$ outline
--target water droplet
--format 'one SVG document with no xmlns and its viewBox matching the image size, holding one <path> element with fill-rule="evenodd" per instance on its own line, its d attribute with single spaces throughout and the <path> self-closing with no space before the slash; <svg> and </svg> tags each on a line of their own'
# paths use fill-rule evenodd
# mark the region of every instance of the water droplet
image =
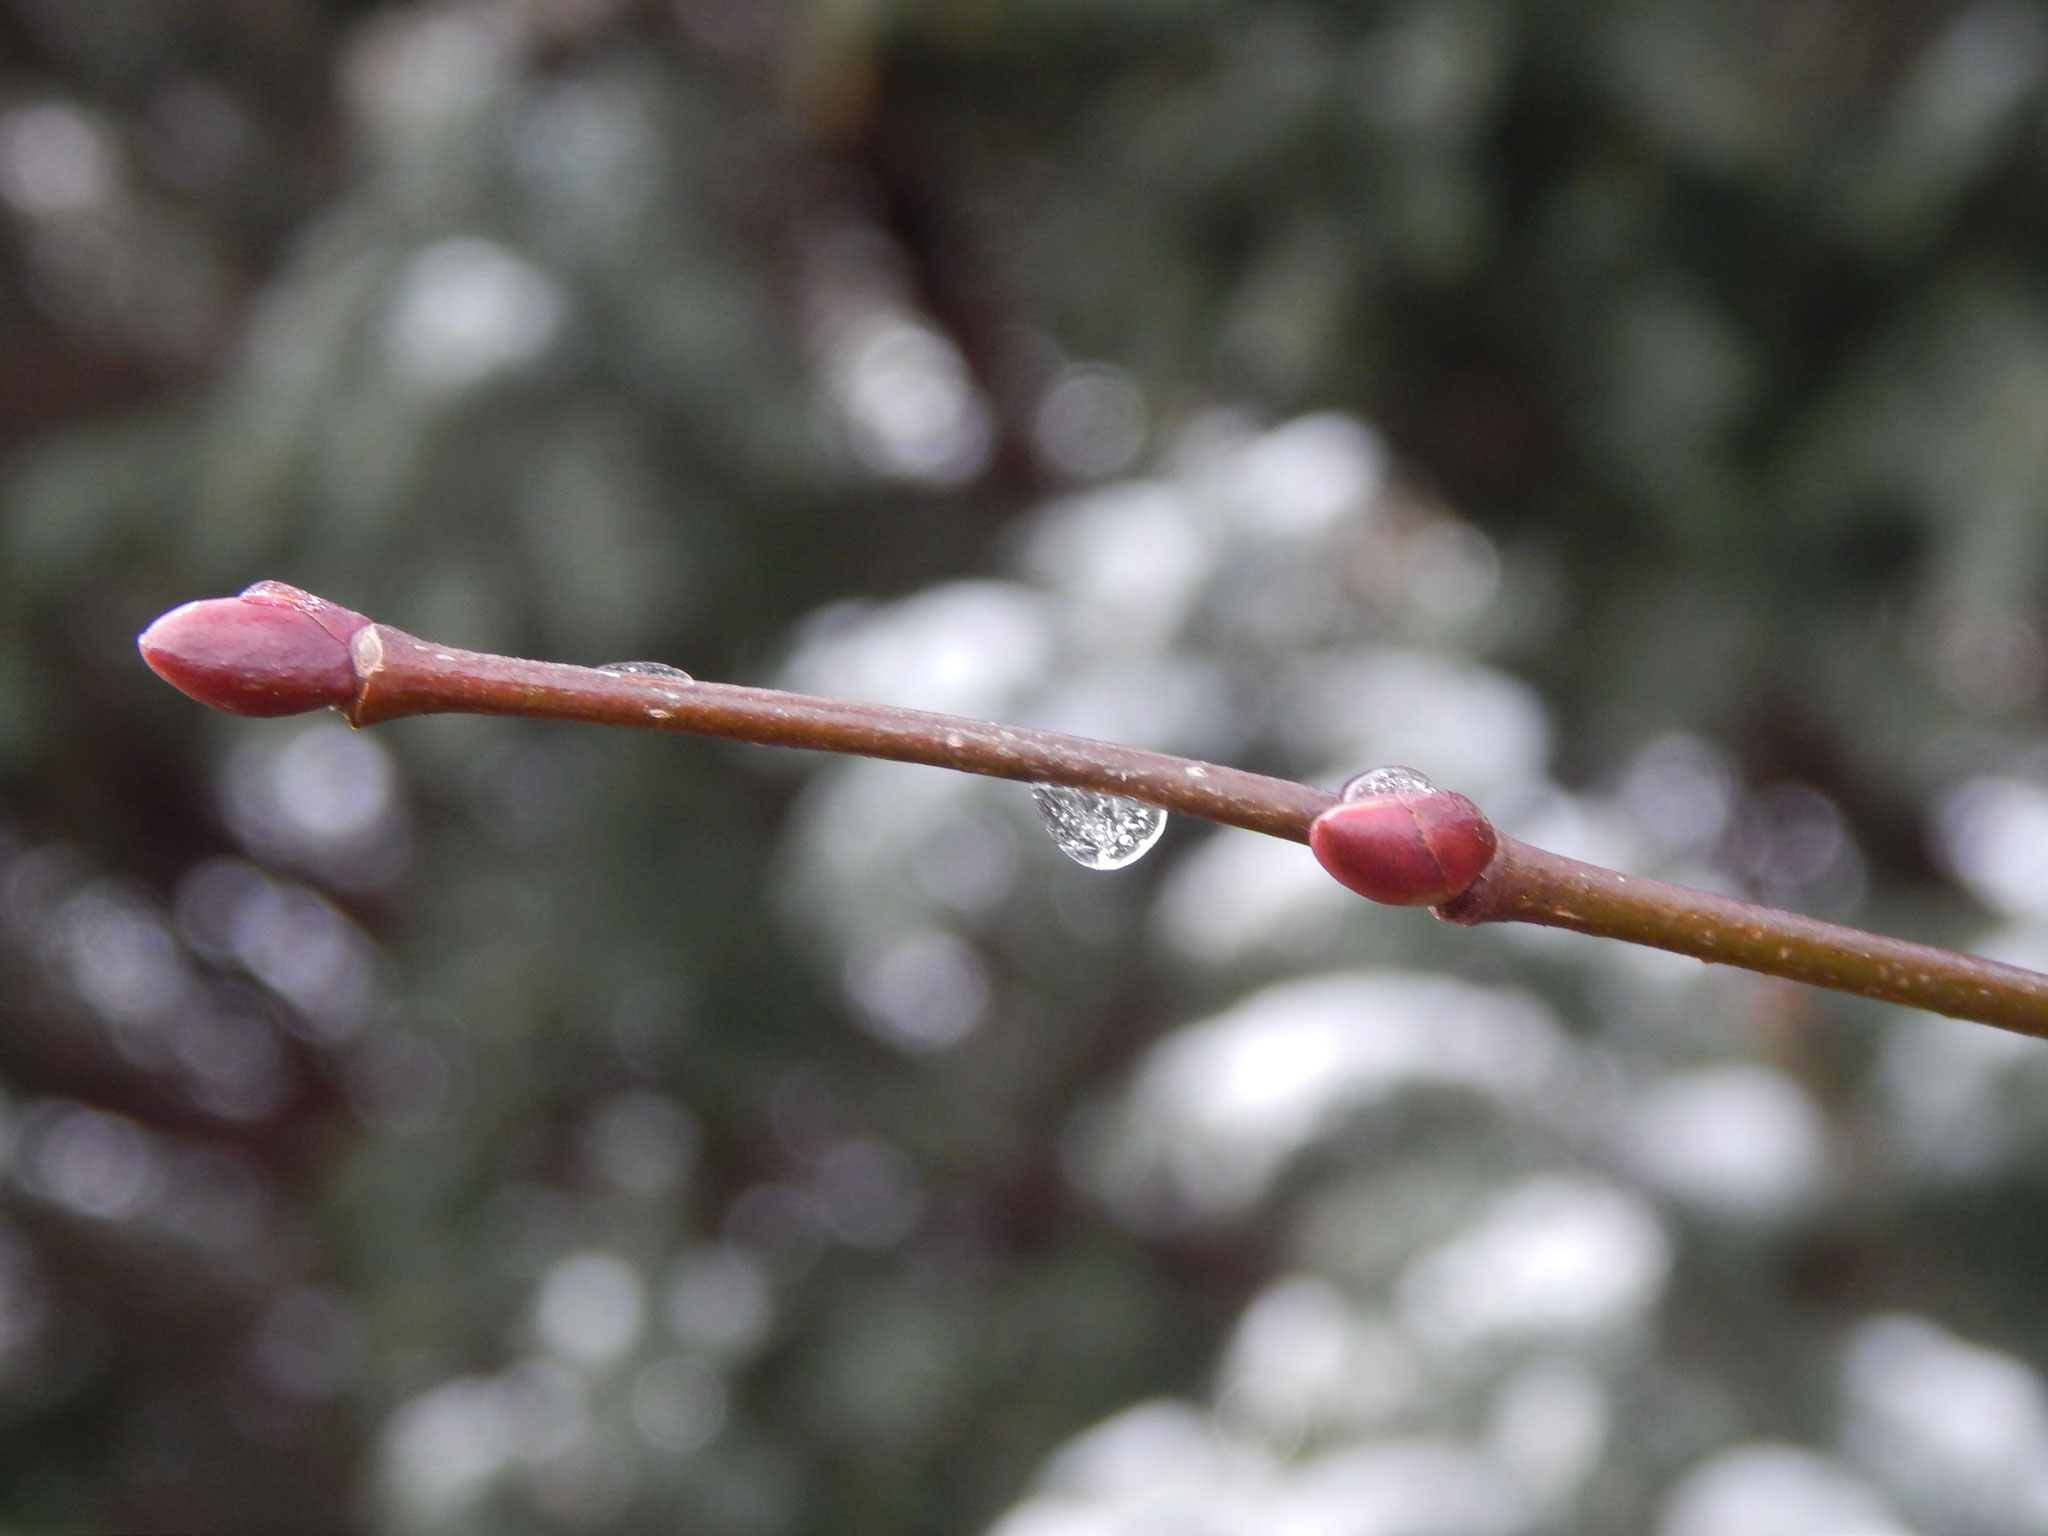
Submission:
<svg viewBox="0 0 2048 1536">
<path fill-rule="evenodd" d="M 1162 834 L 1166 819 L 1165 811 L 1124 798 L 1077 788 L 1040 784 L 1031 789 L 1038 810 L 1058 849 L 1088 869 L 1115 870 L 1132 864 L 1150 850 Z"/>
<path fill-rule="evenodd" d="M 1432 781 L 1415 769 L 1391 764 L 1373 769 L 1355 776 L 1346 782 L 1339 791 L 1340 801 L 1351 802 L 1395 792 L 1433 792 L 1437 788 Z"/>
<path fill-rule="evenodd" d="M 665 663 L 650 661 L 622 661 L 602 665 L 595 670 L 610 675 L 628 675 L 653 677 L 685 682 L 694 681 L 692 675 L 681 669 Z"/>
</svg>

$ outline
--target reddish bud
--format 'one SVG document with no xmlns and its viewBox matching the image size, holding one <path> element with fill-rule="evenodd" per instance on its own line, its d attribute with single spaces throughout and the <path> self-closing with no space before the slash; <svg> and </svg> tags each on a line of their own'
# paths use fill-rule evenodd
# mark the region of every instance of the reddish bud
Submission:
<svg viewBox="0 0 2048 1536">
<path fill-rule="evenodd" d="M 1323 867 L 1344 886 L 1370 899 L 1394 905 L 1438 906 L 1460 895 L 1475 882 L 1494 856 L 1497 846 L 1496 832 L 1472 800 L 1449 791 L 1399 789 L 1341 802 L 1318 817 L 1310 827 L 1310 847 Z"/>
<path fill-rule="evenodd" d="M 212 707 L 244 716 L 281 716 L 350 703 L 358 690 L 348 639 L 370 620 L 281 583 L 264 581 L 237 597 L 190 602 L 161 616 L 142 633 L 137 643 L 145 661 L 158 675 L 189 696 Z"/>
</svg>

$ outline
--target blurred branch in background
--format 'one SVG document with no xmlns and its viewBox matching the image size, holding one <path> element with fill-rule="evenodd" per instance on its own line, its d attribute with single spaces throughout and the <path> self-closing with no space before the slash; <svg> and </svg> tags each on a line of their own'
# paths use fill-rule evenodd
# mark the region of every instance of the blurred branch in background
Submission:
<svg viewBox="0 0 2048 1536">
<path fill-rule="evenodd" d="M 1991 1032 L 1544 936 L 1466 935 L 1366 907 L 1271 839 L 1172 833 L 1128 876 L 1072 870 L 1013 787 L 864 762 L 797 777 L 752 755 L 545 734 L 510 721 L 226 722 L 202 728 L 134 666 L 129 637 L 175 599 L 277 573 L 467 647 L 581 659 L 667 655 L 695 671 L 1087 734 L 1326 783 L 1371 762 L 1417 762 L 1544 847 L 2039 968 L 2048 952 L 2042 638 L 2044 25 L 2026 4 L 1557 5 L 1503 0 L 840 4 L 65 5 L 0 7 L 0 957 L 0 1520 L 59 1529 L 793 1532 L 1186 1528 L 1747 1535 L 1765 1529 L 2041 1530 L 2040 1047 Z"/>
</svg>

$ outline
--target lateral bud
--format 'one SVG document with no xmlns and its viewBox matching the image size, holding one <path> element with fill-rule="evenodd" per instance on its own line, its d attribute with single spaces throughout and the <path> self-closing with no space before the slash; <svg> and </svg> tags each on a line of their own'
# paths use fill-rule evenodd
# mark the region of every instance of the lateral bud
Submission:
<svg viewBox="0 0 2048 1536">
<path fill-rule="evenodd" d="M 350 638 L 371 624 L 364 616 L 277 581 L 253 585 L 237 597 L 192 601 L 159 617 L 138 637 L 138 649 L 152 670 L 183 693 L 211 707 L 246 717 L 276 717 L 349 704 L 359 687 L 350 654 Z"/>
<path fill-rule="evenodd" d="M 1351 785 L 1346 788 L 1346 798 L 1316 818 L 1310 828 L 1309 844 L 1318 861 L 1340 884 L 1369 899 L 1386 904 L 1439 907 L 1461 895 L 1475 883 L 1495 856 L 1499 838 L 1487 818 L 1468 797 L 1436 788 L 1410 770 L 1380 770 L 1388 786 L 1364 785 L 1354 799 Z M 1392 776 L 1406 773 L 1420 789 Z"/>
</svg>

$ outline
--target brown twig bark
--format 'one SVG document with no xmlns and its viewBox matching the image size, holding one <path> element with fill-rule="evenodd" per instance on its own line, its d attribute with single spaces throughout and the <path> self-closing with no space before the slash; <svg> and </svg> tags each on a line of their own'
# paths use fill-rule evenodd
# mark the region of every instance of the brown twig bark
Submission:
<svg viewBox="0 0 2048 1536">
<path fill-rule="evenodd" d="M 1697 958 L 2048 1038 L 2048 975 L 1588 864 L 1503 836 L 1493 861 L 1475 884 L 1436 913 L 1457 924 L 1519 921 L 1637 943 Z"/>
<path fill-rule="evenodd" d="M 1293 782 L 1093 740 L 882 705 L 747 687 L 604 672 L 437 647 L 386 626 L 370 626 L 354 642 L 360 693 L 342 712 L 360 726 L 415 713 L 488 713 L 628 726 L 920 763 L 1019 781 L 1056 783 L 1121 795 L 1175 812 L 1304 843 L 1314 818 L 1337 802 L 1333 794 Z M 1502 835 L 1500 850 L 1476 884 L 1435 913 L 1457 924 L 1521 921 L 1651 946 L 1710 961 L 2048 1037 L 2048 975 L 1589 865 Z"/>
<path fill-rule="evenodd" d="M 143 654 L 160 674 L 201 701 L 249 714 L 279 714 L 331 705 L 358 727 L 423 713 L 474 713 L 586 722 L 913 762 L 1025 782 L 1058 784 L 1118 795 L 1174 812 L 1301 842 L 1339 798 L 1324 790 L 1223 766 L 1061 734 L 857 701 L 497 656 L 438 646 L 277 584 L 261 584 L 243 597 L 190 604 L 159 620 L 141 639 Z M 1473 885 L 1433 910 L 1454 924 L 1518 920 L 1646 946 L 2048 1038 L 2048 975 L 1592 866 L 1500 835 L 1497 851 Z"/>
<path fill-rule="evenodd" d="M 1304 785 L 1223 766 L 1066 735 L 878 704 L 821 698 L 762 688 L 663 678 L 508 658 L 435 646 L 387 626 L 371 625 L 352 642 L 361 691 L 340 711 L 356 725 L 366 725 L 406 715 L 453 712 L 512 715 L 649 729 L 917 763 L 1024 782 L 1059 783 L 1123 796 L 1179 813 L 1305 843 L 1310 823 L 1336 796 Z"/>
</svg>

